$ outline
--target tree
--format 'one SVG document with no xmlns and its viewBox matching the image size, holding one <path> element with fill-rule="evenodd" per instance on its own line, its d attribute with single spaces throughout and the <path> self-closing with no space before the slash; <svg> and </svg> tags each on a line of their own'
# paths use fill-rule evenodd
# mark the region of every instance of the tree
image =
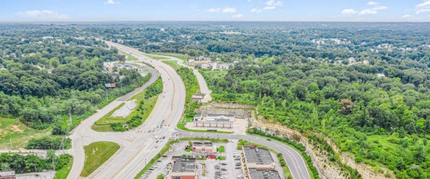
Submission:
<svg viewBox="0 0 430 179">
<path fill-rule="evenodd" d="M 293 91 L 293 93 L 299 100 L 304 101 L 305 101 L 307 96 L 307 92 L 306 88 L 302 85 L 300 84 L 296 84 L 293 88 L 292 93 Z"/>
<path fill-rule="evenodd" d="M 157 179 L 164 179 L 164 175 L 163 174 L 159 174 L 157 177 Z"/>
<path fill-rule="evenodd" d="M 222 145 L 217 148 L 217 152 L 222 153 L 226 152 L 225 151 L 225 147 Z"/>
<path fill-rule="evenodd" d="M 342 108 L 340 109 L 342 110 L 339 110 L 340 113 L 345 114 L 351 114 L 353 112 L 353 108 L 354 106 L 352 102 L 348 99 L 342 99 L 339 104 L 340 104 Z"/>
<path fill-rule="evenodd" d="M 58 58 L 51 58 L 49 61 L 49 63 L 50 67 L 57 68 L 60 64 L 60 62 Z"/>
</svg>

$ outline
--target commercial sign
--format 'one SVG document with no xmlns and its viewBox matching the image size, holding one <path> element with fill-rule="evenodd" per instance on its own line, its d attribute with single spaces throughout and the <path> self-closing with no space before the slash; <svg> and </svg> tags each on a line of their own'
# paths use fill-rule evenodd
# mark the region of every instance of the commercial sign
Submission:
<svg viewBox="0 0 430 179">
<path fill-rule="evenodd" d="M 107 88 L 112 88 L 116 87 L 116 83 L 106 83 L 105 86 Z"/>
</svg>

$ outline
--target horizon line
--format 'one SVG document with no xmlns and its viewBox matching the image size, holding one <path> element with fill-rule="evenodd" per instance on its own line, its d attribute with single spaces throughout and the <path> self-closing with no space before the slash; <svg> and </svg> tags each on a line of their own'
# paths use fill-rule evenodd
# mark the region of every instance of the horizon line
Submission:
<svg viewBox="0 0 430 179">
<path fill-rule="evenodd" d="M 27 24 L 36 23 L 110 23 L 133 22 L 324 22 L 331 23 L 335 22 L 340 23 L 391 23 L 430 23 L 430 19 L 429 21 L 368 21 L 350 20 L 352 21 L 344 20 L 338 20 L 340 21 L 334 20 L 87 20 L 89 21 L 81 20 L 60 20 L 62 21 L 56 20 L 52 20 L 30 21 L 1 21 L 0 19 L 0 23 L 29 23 Z"/>
</svg>

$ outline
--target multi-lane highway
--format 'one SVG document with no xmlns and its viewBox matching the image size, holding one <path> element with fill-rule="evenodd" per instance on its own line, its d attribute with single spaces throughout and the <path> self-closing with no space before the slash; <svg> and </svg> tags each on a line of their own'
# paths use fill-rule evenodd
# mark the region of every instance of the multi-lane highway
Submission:
<svg viewBox="0 0 430 179">
<path fill-rule="evenodd" d="M 74 179 L 79 178 L 81 172 L 83 168 L 85 159 L 84 146 L 96 141 L 110 141 L 118 143 L 121 147 L 111 158 L 89 176 L 89 178 L 98 178 L 102 179 L 115 178 L 122 179 L 127 178 L 134 178 L 137 174 L 161 149 L 168 142 L 168 136 L 178 133 L 183 137 L 191 136 L 214 137 L 233 139 L 243 139 L 263 144 L 283 153 L 285 158 L 294 178 L 301 179 L 306 179 L 310 178 L 303 159 L 297 151 L 283 144 L 254 136 L 205 133 L 194 133 L 177 130 L 176 125 L 181 118 L 184 110 L 185 100 L 185 86 L 180 76 L 169 66 L 159 61 L 148 58 L 142 53 L 135 49 L 110 42 L 105 42 L 110 46 L 115 47 L 129 54 L 134 56 L 141 62 L 145 62 L 153 66 L 159 72 L 151 71 L 153 78 L 141 88 L 111 103 L 81 123 L 73 132 L 71 136 L 72 140 L 72 148 L 69 152 L 75 157 L 73 166 L 68 178 Z M 163 81 L 163 91 L 150 115 L 141 127 L 127 132 L 96 132 L 91 129 L 92 124 L 119 105 L 126 99 L 142 90 L 153 82 L 158 76 L 159 73 Z"/>
<path fill-rule="evenodd" d="M 158 55 L 156 56 L 159 56 L 164 57 L 169 59 L 177 61 L 178 65 L 180 65 L 180 66 L 192 69 L 194 74 L 196 77 L 198 81 L 200 89 L 200 93 L 204 95 L 204 97 L 201 102 L 205 103 L 210 101 L 212 100 L 211 95 L 211 91 L 210 91 L 204 78 L 198 70 L 190 66 L 184 64 L 182 60 L 178 58 L 170 56 Z"/>
</svg>

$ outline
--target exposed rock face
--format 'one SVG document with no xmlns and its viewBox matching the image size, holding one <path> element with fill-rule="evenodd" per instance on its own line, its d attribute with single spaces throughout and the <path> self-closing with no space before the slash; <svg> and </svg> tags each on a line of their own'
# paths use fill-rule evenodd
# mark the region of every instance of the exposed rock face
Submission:
<svg viewBox="0 0 430 179">
<path fill-rule="evenodd" d="M 309 143 L 309 139 L 298 131 L 289 128 L 280 124 L 271 122 L 259 117 L 259 120 L 250 120 L 253 127 L 261 130 L 266 132 L 270 134 L 274 134 L 281 137 L 289 138 L 289 139 L 300 143 L 305 146 L 306 152 L 312 159 L 314 165 L 317 169 L 319 173 L 321 178 L 340 179 L 347 178 L 348 174 L 343 171 L 341 167 L 335 162 L 330 162 L 328 152 L 320 149 L 319 147 Z M 377 172 L 369 166 L 363 163 L 355 163 L 354 156 L 348 153 L 342 152 L 339 156 L 342 163 L 352 168 L 357 169 L 361 176 L 366 179 L 376 179 L 387 178 L 384 173 Z M 339 149 L 332 140 L 325 136 L 324 138 L 334 151 L 339 154 L 340 150 Z M 382 167 L 384 171 L 390 173 L 390 178 L 394 178 L 394 174 L 389 170 L 385 168 L 387 167 Z M 317 136 L 322 136 L 317 134 L 313 134 Z"/>
</svg>

